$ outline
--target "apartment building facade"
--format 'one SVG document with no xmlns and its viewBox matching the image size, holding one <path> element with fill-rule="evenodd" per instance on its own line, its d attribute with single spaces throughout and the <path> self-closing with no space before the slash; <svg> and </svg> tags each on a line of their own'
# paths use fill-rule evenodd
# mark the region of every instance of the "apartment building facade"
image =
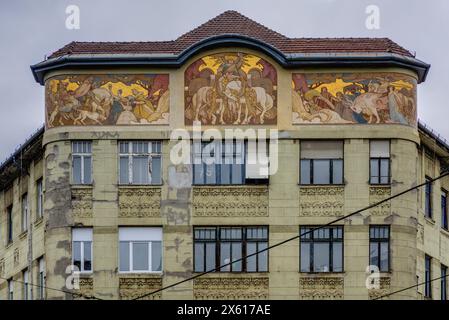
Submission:
<svg viewBox="0 0 449 320">
<path fill-rule="evenodd" d="M 172 41 L 132 43 L 71 43 L 31 68 L 36 81 L 45 87 L 46 124 L 0 167 L 0 299 L 133 299 L 142 297 L 146 299 L 373 299 L 445 274 L 449 265 L 449 238 L 447 203 L 448 177 L 441 179 L 314 232 L 309 231 L 438 176 L 446 170 L 449 144 L 417 120 L 416 86 L 425 80 L 429 66 L 389 39 L 291 39 L 230 10 Z M 392 295 L 389 299 L 446 299 L 447 283 L 443 279 Z M 269 165 L 249 161 L 264 144 L 268 145 Z M 147 294 L 217 267 L 213 272 L 151 295 Z M 231 262 L 293 237 L 297 239 L 237 262 Z M 175 162 L 182 147 L 188 146 L 188 163 Z M 266 135 L 255 142 L 251 131 Z M 232 139 L 208 141 L 218 134 Z M 198 132 L 203 141 L 193 139 Z M 178 139 L 187 135 L 184 145 Z"/>
</svg>

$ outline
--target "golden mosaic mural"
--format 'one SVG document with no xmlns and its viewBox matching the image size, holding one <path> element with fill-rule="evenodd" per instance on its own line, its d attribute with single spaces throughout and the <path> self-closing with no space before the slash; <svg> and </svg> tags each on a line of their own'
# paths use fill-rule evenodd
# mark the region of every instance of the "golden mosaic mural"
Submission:
<svg viewBox="0 0 449 320">
<path fill-rule="evenodd" d="M 416 95 L 416 81 L 413 77 L 396 73 L 352 73 L 330 74 L 303 74 L 297 73 L 292 75 L 292 120 L 294 124 L 312 123 L 321 124 L 403 124 L 416 126 L 417 122 Z"/>
<path fill-rule="evenodd" d="M 169 124 L 169 118 L 170 98 L 169 87 L 169 74 L 148 75 L 75 75 L 54 77 L 46 82 L 46 123 L 48 128 L 69 125 L 134 125 L 157 124 Z"/>
<path fill-rule="evenodd" d="M 185 124 L 190 125 L 195 121 L 199 121 L 203 124 L 210 125 L 220 124 L 225 125 L 272 124 L 277 124 L 277 73 L 275 68 L 267 61 L 257 56 L 244 53 L 220 53 L 203 57 L 192 63 L 185 71 Z"/>
</svg>

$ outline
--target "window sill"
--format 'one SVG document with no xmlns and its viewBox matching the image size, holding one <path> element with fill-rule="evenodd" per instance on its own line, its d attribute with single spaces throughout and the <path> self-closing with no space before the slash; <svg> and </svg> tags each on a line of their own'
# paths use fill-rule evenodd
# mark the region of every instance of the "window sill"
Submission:
<svg viewBox="0 0 449 320">
<path fill-rule="evenodd" d="M 5 249 L 8 249 L 12 247 L 13 245 L 13 241 L 10 241 L 6 244 Z"/>
<path fill-rule="evenodd" d="M 429 224 L 433 226 L 435 226 L 436 223 L 435 220 L 434 220 L 431 218 L 425 216 L 424 219 L 425 217 L 425 221 Z"/>
<path fill-rule="evenodd" d="M 194 188 L 208 187 L 227 188 L 225 187 L 232 188 L 241 188 L 256 187 L 265 188 L 269 186 L 269 184 L 192 184 L 193 189 Z"/>
<path fill-rule="evenodd" d="M 93 189 L 93 184 L 70 184 L 71 188 L 78 189 Z"/>
<path fill-rule="evenodd" d="M 387 188 L 391 188 L 391 183 L 385 184 L 375 184 L 369 183 L 369 186 L 372 187 L 380 187 Z"/>
<path fill-rule="evenodd" d="M 338 276 L 343 277 L 346 273 L 345 271 L 339 272 L 305 272 L 299 271 L 298 273 L 301 275 L 307 275 L 313 277 L 317 277 L 328 276 L 326 277 Z"/>
<path fill-rule="evenodd" d="M 118 273 L 119 277 L 133 277 L 140 276 L 144 277 L 148 276 L 152 276 L 156 278 L 158 278 L 163 276 L 163 272 L 161 271 L 154 272 L 150 271 L 131 271 L 127 272 L 125 271 L 119 271 Z"/>
<path fill-rule="evenodd" d="M 37 227 L 41 225 L 43 221 L 43 216 L 40 217 L 34 221 L 34 227 Z"/>
<path fill-rule="evenodd" d="M 261 272 L 262 271 L 254 272 L 242 271 L 238 272 L 222 271 L 214 271 L 216 272 L 211 272 L 207 274 L 203 275 L 203 277 L 213 277 L 213 275 L 218 275 L 228 277 L 235 277 L 233 276 L 243 277 L 249 275 L 258 277 L 258 276 L 262 277 L 266 276 L 271 272 L 267 271 Z M 191 272 L 196 275 L 204 273 L 204 271 L 200 272 L 197 271 Z"/>
<path fill-rule="evenodd" d="M 162 184 L 144 184 L 138 185 L 140 184 L 118 184 L 118 188 L 137 188 L 160 188 L 164 185 Z"/>
<path fill-rule="evenodd" d="M 301 187 L 311 187 L 309 188 L 318 187 L 345 187 L 345 184 L 303 184 L 299 183 L 298 186 Z"/>
<path fill-rule="evenodd" d="M 28 233 L 28 230 L 24 230 L 26 231 L 21 231 L 23 232 L 19 235 L 19 239 L 22 240 L 26 238 Z"/>
<path fill-rule="evenodd" d="M 449 230 L 444 228 L 441 228 L 441 233 L 446 236 L 449 237 Z"/>
</svg>

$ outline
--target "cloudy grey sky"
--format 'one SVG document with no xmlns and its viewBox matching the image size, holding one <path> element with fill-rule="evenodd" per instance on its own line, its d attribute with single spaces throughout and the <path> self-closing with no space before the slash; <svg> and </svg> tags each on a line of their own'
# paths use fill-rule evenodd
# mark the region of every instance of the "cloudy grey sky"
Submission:
<svg viewBox="0 0 449 320">
<path fill-rule="evenodd" d="M 449 107 L 447 101 L 449 78 L 449 31 L 447 19 L 449 15 L 449 1 L 445 0 L 236 0 L 165 0 L 161 1 L 147 0 L 1 0 L 0 5 L 0 69 L 2 73 L 0 81 L 0 163 L 7 157 L 44 122 L 44 88 L 34 82 L 29 66 L 43 60 L 45 56 L 71 41 L 138 41 L 171 40 L 226 10 L 233 9 L 289 37 L 388 37 L 417 54 L 417 58 L 433 65 L 426 82 L 420 85 L 418 91 L 418 116 L 445 137 L 449 139 Z M 65 10 L 68 5 L 77 5 L 80 9 L 80 30 L 68 30 L 65 26 L 66 15 Z M 365 26 L 366 15 L 365 10 L 368 5 L 377 5 L 380 9 L 380 30 L 368 30 Z"/>
</svg>

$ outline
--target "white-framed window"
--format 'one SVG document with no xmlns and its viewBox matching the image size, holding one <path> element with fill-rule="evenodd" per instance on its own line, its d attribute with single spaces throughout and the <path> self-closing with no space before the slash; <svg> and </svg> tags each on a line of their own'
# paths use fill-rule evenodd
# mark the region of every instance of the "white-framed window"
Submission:
<svg viewBox="0 0 449 320">
<path fill-rule="evenodd" d="M 77 185 L 84 184 L 92 184 L 92 143 L 89 141 L 72 141 L 72 182 Z"/>
<path fill-rule="evenodd" d="M 23 194 L 21 202 L 21 231 L 23 232 L 27 231 L 28 227 L 28 216 L 29 212 L 28 207 L 29 207 L 28 200 L 28 194 L 26 193 L 24 194 Z"/>
<path fill-rule="evenodd" d="M 7 279 L 8 289 L 8 300 L 14 300 L 14 282 L 12 278 L 11 277 L 8 281 Z"/>
<path fill-rule="evenodd" d="M 28 270 L 24 270 L 23 273 L 23 300 L 27 300 L 31 299 L 31 288 L 29 284 L 29 272 Z"/>
<path fill-rule="evenodd" d="M 44 257 L 42 257 L 38 259 L 38 269 L 39 267 L 38 282 L 39 287 L 38 289 L 39 294 L 38 298 L 42 300 L 45 299 L 45 281 L 46 276 L 45 273 L 45 262 Z"/>
<path fill-rule="evenodd" d="M 119 271 L 122 273 L 139 273 L 162 272 L 162 228 L 158 227 L 121 227 L 119 230 Z"/>
<path fill-rule="evenodd" d="M 390 184 L 390 140 L 370 140 L 370 184 Z"/>
<path fill-rule="evenodd" d="M 161 145 L 161 141 L 121 141 L 119 144 L 119 184 L 156 185 L 161 184 L 161 176 L 162 164 Z"/>
<path fill-rule="evenodd" d="M 93 232 L 92 228 L 73 228 L 72 231 L 72 264 L 79 268 L 79 272 L 88 273 L 92 272 L 92 260 L 93 254 L 92 250 Z"/>
<path fill-rule="evenodd" d="M 43 182 L 42 178 L 41 178 L 36 181 L 36 211 L 37 219 L 41 218 L 43 215 Z"/>
</svg>

